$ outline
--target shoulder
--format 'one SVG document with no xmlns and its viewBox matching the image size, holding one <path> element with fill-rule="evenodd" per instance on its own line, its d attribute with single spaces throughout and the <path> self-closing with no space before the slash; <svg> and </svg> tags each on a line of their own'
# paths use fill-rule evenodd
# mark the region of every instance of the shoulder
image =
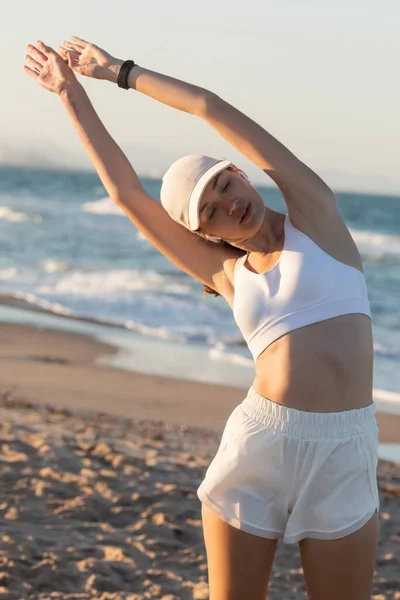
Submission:
<svg viewBox="0 0 400 600">
<path fill-rule="evenodd" d="M 292 206 L 288 210 L 288 214 L 291 224 L 297 229 L 306 235 L 325 252 L 332 257 L 340 262 L 353 267 L 363 272 L 362 260 L 360 254 L 352 236 L 341 215 L 337 204 L 332 203 L 330 204 L 314 206 L 314 210 L 308 212 L 306 217 Z"/>
</svg>

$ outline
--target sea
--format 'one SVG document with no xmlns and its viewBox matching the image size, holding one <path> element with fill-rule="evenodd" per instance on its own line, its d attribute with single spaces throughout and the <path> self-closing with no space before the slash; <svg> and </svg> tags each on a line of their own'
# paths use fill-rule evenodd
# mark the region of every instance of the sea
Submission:
<svg viewBox="0 0 400 600">
<path fill-rule="evenodd" d="M 15 300 L 15 305 L 0 305 L 0 321 L 37 324 L 47 327 L 88 334 L 95 338 L 116 345 L 120 351 L 112 358 L 103 357 L 107 364 L 129 370 L 240 387 L 250 386 L 254 375 L 254 363 L 235 322 L 230 308 L 223 298 L 203 294 L 203 285 L 183 272 L 156 249 L 109 197 L 95 172 L 46 170 L 0 166 L 0 298 Z M 400 414 L 400 197 L 340 191 L 336 193 L 340 211 L 362 256 L 372 314 L 374 345 L 374 398 L 380 410 Z M 288 212 L 278 188 L 256 186 L 266 205 L 283 213 Z M 159 201 L 161 179 L 140 178 L 148 194 Z"/>
</svg>

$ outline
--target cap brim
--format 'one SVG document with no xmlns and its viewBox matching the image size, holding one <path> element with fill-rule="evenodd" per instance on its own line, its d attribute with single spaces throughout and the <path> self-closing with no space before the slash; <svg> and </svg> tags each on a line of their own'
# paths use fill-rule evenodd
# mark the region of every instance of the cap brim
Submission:
<svg viewBox="0 0 400 600">
<path fill-rule="evenodd" d="M 198 209 L 201 198 L 206 187 L 213 177 L 218 173 L 233 163 L 228 160 L 224 160 L 217 163 L 202 175 L 194 187 L 190 197 L 188 214 L 189 220 L 189 226 L 192 231 L 199 229 L 199 211 Z"/>
</svg>

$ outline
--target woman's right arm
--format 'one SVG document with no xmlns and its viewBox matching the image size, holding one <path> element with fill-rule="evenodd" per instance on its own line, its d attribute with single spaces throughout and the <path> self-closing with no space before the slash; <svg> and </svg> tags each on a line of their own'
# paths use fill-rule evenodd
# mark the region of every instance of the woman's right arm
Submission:
<svg viewBox="0 0 400 600">
<path fill-rule="evenodd" d="M 136 173 L 125 155 L 108 132 L 97 114 L 84 89 L 77 79 L 73 71 L 66 63 L 59 54 L 39 40 L 35 45 L 31 44 L 27 46 L 26 64 L 23 69 L 45 89 L 60 97 L 85 148 L 96 170 L 110 197 L 116 201 L 129 190 L 143 189 Z"/>
<path fill-rule="evenodd" d="M 59 95 L 86 150 L 109 195 L 115 202 L 119 203 L 127 193 L 142 187 L 141 183 L 131 164 L 121 149 L 108 132 L 96 112 L 89 98 L 81 84 L 76 80 L 71 82 L 61 91 Z"/>
<path fill-rule="evenodd" d="M 229 282 L 225 275 L 224 265 L 226 260 L 236 261 L 237 253 L 200 238 L 171 219 L 161 204 L 147 194 L 125 155 L 107 131 L 99 118 L 82 86 L 77 82 L 60 94 L 62 100 L 87 151 L 109 195 L 128 217 L 157 249 L 167 258 L 188 274 L 215 290 L 227 299 L 231 296 Z"/>
<path fill-rule="evenodd" d="M 226 260 L 236 260 L 238 251 L 217 245 L 200 238 L 179 224 L 172 220 L 160 203 L 147 194 L 133 168 L 125 155 L 107 131 L 94 109 L 86 93 L 70 68 L 54 50 L 38 41 L 37 48 L 31 45 L 27 47 L 32 56 L 26 56 L 28 66 L 24 67 L 25 71 L 46 89 L 57 94 L 62 100 L 102 182 L 111 198 L 125 213 L 134 224 L 161 253 L 187 273 L 218 292 L 226 298 L 230 293 L 230 284 L 226 277 L 224 266 Z"/>
</svg>

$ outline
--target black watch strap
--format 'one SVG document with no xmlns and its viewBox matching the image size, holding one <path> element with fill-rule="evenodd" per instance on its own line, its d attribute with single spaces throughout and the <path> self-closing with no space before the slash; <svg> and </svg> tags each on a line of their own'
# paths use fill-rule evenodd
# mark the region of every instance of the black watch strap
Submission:
<svg viewBox="0 0 400 600">
<path fill-rule="evenodd" d="M 118 86 L 124 89 L 129 89 L 128 82 L 128 77 L 130 70 L 137 64 L 132 60 L 127 60 L 125 61 L 124 61 L 120 68 L 118 75 L 117 82 Z"/>
</svg>

